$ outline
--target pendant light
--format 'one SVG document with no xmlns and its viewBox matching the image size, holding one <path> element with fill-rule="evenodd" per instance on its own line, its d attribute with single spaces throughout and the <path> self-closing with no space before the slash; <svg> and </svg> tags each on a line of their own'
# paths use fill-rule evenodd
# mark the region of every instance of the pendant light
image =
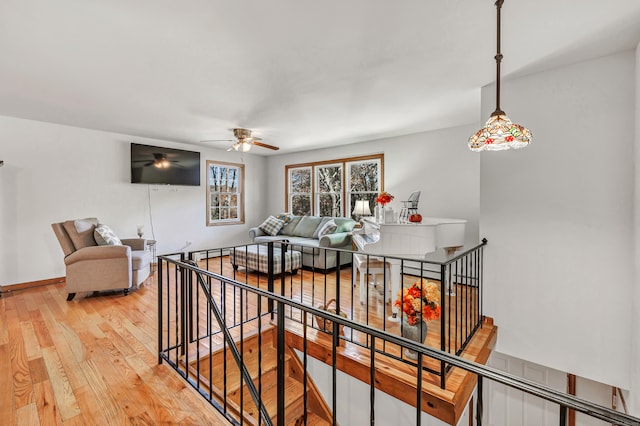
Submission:
<svg viewBox="0 0 640 426">
<path fill-rule="evenodd" d="M 469 138 L 469 148 L 473 151 L 495 151 L 509 149 L 516 149 L 528 146 L 531 142 L 532 136 L 531 132 L 526 128 L 518 124 L 513 124 L 510 119 L 506 116 L 505 112 L 500 109 L 500 64 L 503 57 L 500 51 L 501 25 L 501 10 L 504 0 L 496 0 L 495 4 L 497 9 L 497 53 L 495 57 L 496 63 L 496 108 L 484 126 Z"/>
</svg>

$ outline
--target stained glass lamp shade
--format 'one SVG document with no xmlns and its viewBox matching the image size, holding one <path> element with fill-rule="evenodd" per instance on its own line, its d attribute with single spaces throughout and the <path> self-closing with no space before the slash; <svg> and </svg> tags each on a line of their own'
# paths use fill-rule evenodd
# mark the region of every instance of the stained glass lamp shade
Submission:
<svg viewBox="0 0 640 426">
<path fill-rule="evenodd" d="M 518 124 L 514 124 L 500 108 L 500 64 L 503 57 L 500 51 L 500 16 L 501 8 L 503 4 L 504 0 L 496 0 L 495 4 L 497 9 L 497 53 L 495 57 L 496 63 L 496 108 L 484 126 L 468 139 L 469 148 L 473 151 L 496 151 L 510 149 L 516 149 L 528 146 L 530 144 L 532 137 L 530 130 Z"/>
<path fill-rule="evenodd" d="M 473 151 L 495 151 L 509 149 L 516 149 L 526 147 L 530 143 L 532 136 L 530 130 L 518 124 L 514 124 L 504 113 L 493 115 L 489 118 L 484 127 L 479 130 L 469 138 L 469 148 Z"/>
</svg>

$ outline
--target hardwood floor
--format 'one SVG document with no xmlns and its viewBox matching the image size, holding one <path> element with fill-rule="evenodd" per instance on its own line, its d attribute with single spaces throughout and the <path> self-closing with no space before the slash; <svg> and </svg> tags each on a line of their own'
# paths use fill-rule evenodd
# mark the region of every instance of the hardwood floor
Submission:
<svg viewBox="0 0 640 426">
<path fill-rule="evenodd" d="M 188 384 L 166 365 L 157 365 L 157 275 L 153 275 L 137 290 L 125 297 L 121 292 L 96 296 L 80 294 L 71 302 L 67 302 L 64 283 L 22 290 L 4 294 L 0 300 L 0 413 L 2 424 L 13 425 L 62 424 L 122 425 L 131 424 L 229 424 L 227 420 L 198 395 Z M 391 306 L 372 288 L 368 294 L 368 308 L 359 304 L 357 290 L 352 285 L 351 268 L 343 268 L 340 274 L 340 303 L 350 317 L 390 331 L 399 331 L 399 324 L 386 321 Z M 336 274 L 312 274 L 309 270 L 285 276 L 285 294 L 315 307 L 335 296 Z M 457 392 L 449 387 L 473 389 L 468 377 L 456 373 L 447 385 L 446 398 L 454 402 Z M 429 324 L 428 346 L 439 347 L 440 328 L 438 320 Z M 258 282 L 256 275 L 237 271 L 235 276 L 239 281 L 266 287 L 266 276 Z M 469 356 L 475 359 L 475 351 L 486 359 L 487 342 L 493 339 L 487 336 Z M 225 274 L 234 275 L 227 259 L 216 260 Z M 460 293 L 456 303 L 450 303 L 454 315 L 461 300 L 477 295 Z M 457 411 L 462 404 L 452 405 L 450 411 Z"/>
<path fill-rule="evenodd" d="M 173 425 L 230 424 L 166 365 L 157 365 L 156 333 L 157 287 L 153 275 L 137 290 L 125 297 L 120 293 L 93 297 L 80 294 L 71 302 L 67 302 L 63 283 L 4 294 L 0 300 L 0 421 L 4 425 Z"/>
</svg>

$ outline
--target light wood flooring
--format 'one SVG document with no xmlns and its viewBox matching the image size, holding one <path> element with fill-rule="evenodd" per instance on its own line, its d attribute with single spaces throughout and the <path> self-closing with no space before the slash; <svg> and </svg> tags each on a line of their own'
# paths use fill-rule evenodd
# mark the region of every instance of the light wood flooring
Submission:
<svg viewBox="0 0 640 426">
<path fill-rule="evenodd" d="M 0 424 L 5 425 L 205 425 L 230 424 L 166 365 L 157 365 L 156 334 L 157 287 L 153 275 L 137 290 L 125 297 L 120 293 L 93 297 L 81 293 L 71 302 L 66 302 L 64 284 L 51 285 L 4 294 L 0 300 Z"/>
</svg>

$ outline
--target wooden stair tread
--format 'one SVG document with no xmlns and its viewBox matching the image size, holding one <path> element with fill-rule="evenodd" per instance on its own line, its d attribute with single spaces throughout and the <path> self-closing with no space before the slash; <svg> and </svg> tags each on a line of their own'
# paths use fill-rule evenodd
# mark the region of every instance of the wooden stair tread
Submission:
<svg viewBox="0 0 640 426">
<path fill-rule="evenodd" d="M 296 380 L 289 377 L 285 377 L 285 409 L 287 418 L 297 418 L 303 414 L 303 384 Z M 262 389 L 261 400 L 267 411 L 275 423 L 277 416 L 277 386 L 274 382 L 270 387 Z M 246 387 L 243 387 L 243 407 L 245 414 L 249 414 L 253 418 L 257 419 L 257 408 Z M 240 391 L 229 396 L 235 403 L 240 404 Z"/>
<path fill-rule="evenodd" d="M 312 412 L 307 412 L 307 426 L 325 426 L 333 424 L 322 418 L 316 414 Z M 285 423 L 289 426 L 304 426 L 304 416 L 302 415 L 295 420 L 287 423 Z"/>
</svg>

